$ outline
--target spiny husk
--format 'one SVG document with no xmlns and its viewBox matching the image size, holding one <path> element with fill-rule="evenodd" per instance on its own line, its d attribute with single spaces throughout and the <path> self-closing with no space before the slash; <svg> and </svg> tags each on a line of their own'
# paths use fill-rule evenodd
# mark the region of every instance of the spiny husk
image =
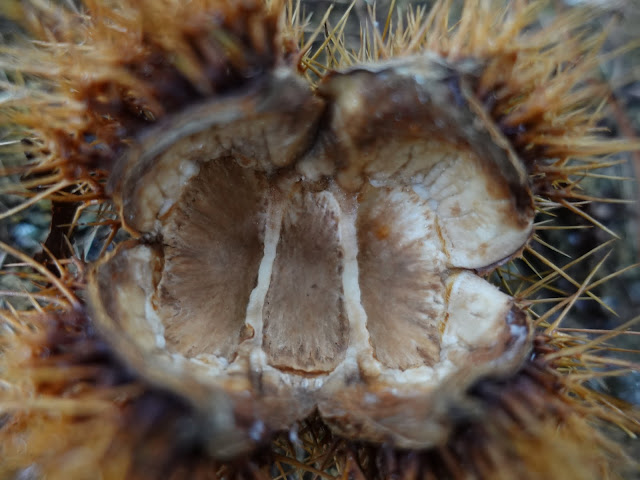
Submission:
<svg viewBox="0 0 640 480">
<path fill-rule="evenodd" d="M 20 314 L 13 319 L 14 331 L 3 336 L 3 373 L 5 388 L 0 406 L 5 413 L 0 438 L 3 460 L 0 470 L 0 478 L 10 478 L 24 471 L 48 478 L 280 478 L 313 474 L 323 478 L 387 478 L 393 475 L 403 478 L 540 478 L 599 479 L 632 467 L 618 445 L 595 428 L 595 424 L 611 424 L 630 432 L 640 430 L 637 417 L 621 402 L 590 390 L 558 370 L 560 363 L 548 360 L 556 353 L 581 339 L 560 335 L 536 338 L 535 357 L 512 378 L 482 381 L 469 392 L 469 411 L 451 411 L 459 424 L 446 445 L 419 452 L 394 451 L 391 447 L 362 444 L 334 437 L 318 417 L 312 417 L 279 436 L 260 451 L 230 463 L 215 462 L 201 450 L 193 413 L 181 399 L 145 384 L 122 366 L 91 328 L 91 322 L 82 312 Z M 570 356 L 576 370 L 581 366 L 576 356 Z"/>
<path fill-rule="evenodd" d="M 474 87 L 479 115 L 488 115 L 500 128 L 529 169 L 535 192 L 553 199 L 576 199 L 572 178 L 601 167 L 602 157 L 639 147 L 627 141 L 604 139 L 597 124 L 604 114 L 603 105 L 610 89 L 598 78 L 597 67 L 605 60 L 599 52 L 607 34 L 588 27 L 596 14 L 593 10 L 575 9 L 557 17 L 545 27 L 535 27 L 538 16 L 547 3 L 543 1 L 523 1 L 503 3 L 494 1 L 470 0 L 463 3 L 459 18 L 452 24 L 452 1 L 437 2 L 431 10 L 417 8 L 394 22 L 390 15 L 382 32 L 376 29 L 363 29 L 361 43 L 357 49 L 349 48 L 344 36 L 345 20 L 339 23 L 316 50 L 312 50 L 300 59 L 300 67 L 312 82 L 333 69 L 342 69 L 348 66 L 416 55 L 422 52 L 434 52 L 453 63 L 474 72 L 477 76 Z"/>
<path fill-rule="evenodd" d="M 12 2 L 2 8 L 13 14 L 37 41 L 29 47 L 5 48 L 0 67 L 21 77 L 21 81 L 3 85 L 8 90 L 2 106 L 7 121 L 33 134 L 26 136 L 34 143 L 40 171 L 45 167 L 58 171 L 60 178 L 75 181 L 89 178 L 95 170 L 108 169 L 126 146 L 126 141 L 148 125 L 179 109 L 210 96 L 241 87 L 253 78 L 272 68 L 283 55 L 276 32 L 280 16 L 277 8 L 271 9 L 258 1 L 204 0 L 190 2 L 164 1 L 108 2 L 90 0 L 84 4 L 88 14 L 74 14 L 59 6 L 37 1 L 29 2 L 23 9 Z"/>
<path fill-rule="evenodd" d="M 512 2 L 508 7 L 478 0 L 467 1 L 455 26 L 450 23 L 451 2 L 440 2 L 430 11 L 418 9 L 385 24 L 383 31 L 363 29 L 361 45 L 352 48 L 345 40 L 346 17 L 336 25 L 321 24 L 319 30 L 309 27 L 300 5 L 224 0 L 107 1 L 87 0 L 82 14 L 37 0 L 21 5 L 12 1 L 2 6 L 37 42 L 4 46 L 0 62 L 8 77 L 0 105 L 0 116 L 32 160 L 10 171 L 27 175 L 16 187 L 32 204 L 46 197 L 57 206 L 109 202 L 102 187 L 113 163 L 139 131 L 187 105 L 236 89 L 278 64 L 294 65 L 314 85 L 333 69 L 432 51 L 453 62 L 468 62 L 478 74 L 474 90 L 479 114 L 489 115 L 528 166 L 541 212 L 558 207 L 578 210 L 583 198 L 577 178 L 605 163 L 602 157 L 635 147 L 632 143 L 599 138 L 597 124 L 606 90 L 593 77 L 603 36 L 584 27 L 591 14 L 581 10 L 572 11 L 543 28 L 530 28 L 543 2 Z M 21 274 L 33 283 L 32 293 L 15 292 L 31 299 L 32 310 L 3 310 L 0 338 L 0 479 L 29 474 L 36 478 L 318 478 L 606 478 L 624 474 L 633 464 L 599 428 L 612 426 L 630 434 L 640 431 L 639 412 L 584 385 L 586 381 L 616 364 L 599 356 L 609 335 L 590 341 L 560 332 L 551 314 L 542 314 L 532 359 L 511 379 L 487 379 L 469 391 L 469 405 L 450 414 L 458 426 L 446 445 L 419 452 L 399 452 L 390 447 L 363 444 L 334 437 L 316 416 L 273 438 L 273 442 L 248 457 L 226 464 L 213 461 L 202 449 L 194 414 L 181 399 L 146 384 L 122 364 L 94 331 L 82 305 L 83 263 L 61 248 L 45 257 L 46 267 L 7 249 L 23 262 Z M 551 269 L 542 280 L 528 278 L 514 291 L 522 304 L 561 275 L 562 268 Z M 119 220 L 108 213 L 105 220 L 116 232 Z M 589 292 L 590 278 L 573 297 Z M 574 303 L 569 295 L 557 311 Z M 52 232 L 60 223 L 54 214 Z"/>
</svg>

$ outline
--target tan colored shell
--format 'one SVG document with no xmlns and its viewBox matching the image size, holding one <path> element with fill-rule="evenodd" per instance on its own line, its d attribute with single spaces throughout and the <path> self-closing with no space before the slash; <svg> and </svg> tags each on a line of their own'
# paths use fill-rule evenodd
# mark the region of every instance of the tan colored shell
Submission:
<svg viewBox="0 0 640 480">
<path fill-rule="evenodd" d="M 476 274 L 516 255 L 531 235 L 534 214 L 525 168 L 467 91 L 467 70 L 432 56 L 422 56 L 328 75 L 315 93 L 290 70 L 283 68 L 239 92 L 188 109 L 149 129 L 118 163 L 110 185 L 126 227 L 135 236 L 97 264 L 90 276 L 89 299 L 97 324 L 132 366 L 151 380 L 188 398 L 210 422 L 213 453 L 230 457 L 260 438 L 264 431 L 287 428 L 316 409 L 335 431 L 353 438 L 391 442 L 400 447 L 422 448 L 440 442 L 449 431 L 448 410 L 464 400 L 464 391 L 480 377 L 515 371 L 530 348 L 528 320 L 506 295 Z"/>
</svg>

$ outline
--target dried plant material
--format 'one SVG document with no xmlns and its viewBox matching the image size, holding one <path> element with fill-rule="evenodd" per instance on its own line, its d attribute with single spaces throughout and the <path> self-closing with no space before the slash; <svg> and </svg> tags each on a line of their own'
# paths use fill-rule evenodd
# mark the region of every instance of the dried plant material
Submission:
<svg viewBox="0 0 640 480">
<path fill-rule="evenodd" d="M 191 392 L 176 379 L 190 379 L 250 402 L 254 418 L 237 421 L 253 432 L 259 423 L 271 430 L 287 428 L 316 410 L 335 430 L 362 440 L 390 441 L 401 447 L 425 448 L 443 440 L 449 431 L 446 412 L 481 375 L 503 375 L 518 368 L 530 348 L 528 322 L 512 300 L 472 272 L 507 260 L 524 246 L 531 233 L 534 209 L 524 166 L 511 150 L 499 147 L 494 140 L 496 126 L 484 126 L 465 100 L 469 90 L 467 75 L 440 59 L 418 57 L 371 70 L 359 69 L 326 77 L 315 96 L 292 70 L 280 69 L 254 89 L 194 107 L 147 132 L 116 166 L 111 187 L 125 225 L 141 241 L 123 245 L 99 263 L 89 281 L 90 303 L 98 325 L 135 369 L 189 398 Z M 212 400 L 196 398 L 196 406 L 206 411 Z"/>
<path fill-rule="evenodd" d="M 11 293 L 31 302 L 32 308 L 2 310 L 0 409 L 0 476 L 139 478 L 306 478 L 598 478 L 624 469 L 629 460 L 591 425 L 598 420 L 631 433 L 640 431 L 638 412 L 583 385 L 590 378 L 635 368 L 634 364 L 599 357 L 612 333 L 588 341 L 562 333 L 562 321 L 581 297 L 594 298 L 600 261 L 583 280 L 566 272 L 583 257 L 559 267 L 536 250 L 535 216 L 563 208 L 612 233 L 581 207 L 593 198 L 580 190 L 580 178 L 611 162 L 605 156 L 635 147 L 632 143 L 598 137 L 604 90 L 590 79 L 603 37 L 582 27 L 591 14 L 578 9 L 559 16 L 547 27 L 533 26 L 543 2 L 498 4 L 468 0 L 453 25 L 451 2 L 438 2 L 431 11 L 418 8 L 378 26 L 363 26 L 359 50 L 347 45 L 345 29 L 351 9 L 333 26 L 328 12 L 317 29 L 309 26 L 301 4 L 253 0 L 143 1 L 87 1 L 79 11 L 33 0 L 21 5 L 11 0 L 1 7 L 37 39 L 29 44 L 3 47 L 0 65 L 6 72 L 0 113 L 32 162 L 7 171 L 23 173 L 23 183 L 12 188 L 27 198 L 6 215 L 18 213 L 46 197 L 70 219 L 68 248 L 45 250 L 42 264 L 9 246 L 0 245 L 18 264 L 8 264 L 7 271 L 32 285 L 31 291 Z M 109 231 L 89 264 L 73 257 L 80 214 L 92 205 L 101 206 L 96 225 Z M 541 288 L 563 297 L 546 310 L 530 308 Z M 523 256 L 537 276 L 518 275 L 511 261 Z M 578 289 L 568 295 L 553 284 L 560 277 Z M 492 271 L 506 279 L 501 290 L 487 280 Z M 537 272 L 532 259 L 549 269 Z"/>
</svg>

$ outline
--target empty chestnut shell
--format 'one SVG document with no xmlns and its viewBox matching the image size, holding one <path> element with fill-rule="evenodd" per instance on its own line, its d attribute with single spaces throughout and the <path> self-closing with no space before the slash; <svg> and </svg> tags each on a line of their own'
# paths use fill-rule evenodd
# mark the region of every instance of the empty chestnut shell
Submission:
<svg viewBox="0 0 640 480">
<path fill-rule="evenodd" d="M 186 398 L 203 414 L 212 453 L 225 459 L 251 447 L 267 431 L 288 428 L 316 410 L 337 433 L 351 438 L 390 443 L 403 448 L 423 448 L 442 442 L 450 429 L 449 410 L 464 403 L 465 391 L 482 376 L 507 374 L 517 369 L 530 349 L 530 322 L 509 297 L 477 274 L 517 255 L 531 235 L 534 211 L 526 170 L 500 132 L 469 93 L 474 71 L 426 54 L 370 67 L 364 66 L 328 75 L 315 91 L 294 71 L 282 67 L 242 90 L 187 108 L 145 131 L 119 161 L 108 184 L 126 229 L 134 236 L 96 264 L 90 274 L 89 300 L 97 325 L 119 354 L 143 377 Z"/>
</svg>

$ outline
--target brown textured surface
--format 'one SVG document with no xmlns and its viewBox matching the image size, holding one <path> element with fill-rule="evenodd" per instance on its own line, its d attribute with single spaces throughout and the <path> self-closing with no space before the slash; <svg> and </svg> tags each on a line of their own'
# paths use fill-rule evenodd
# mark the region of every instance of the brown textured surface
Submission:
<svg viewBox="0 0 640 480">
<path fill-rule="evenodd" d="M 266 220 L 266 202 L 262 196 L 265 180 L 262 175 L 241 167 L 228 157 L 203 163 L 199 174 L 189 182 L 181 198 L 167 220 L 163 232 L 164 268 L 154 304 L 163 320 L 169 350 L 193 357 L 201 353 L 218 355 L 233 360 L 245 323 L 246 311 L 250 293 L 256 285 L 259 265 L 263 255 L 264 224 Z M 200 302 L 193 302 L 192 298 L 199 298 Z"/>
<path fill-rule="evenodd" d="M 343 253 L 339 241 L 339 226 L 340 212 L 336 209 L 337 204 L 331 195 L 308 192 L 302 187 L 293 191 L 284 207 L 284 216 L 274 262 L 272 277 L 266 297 L 264 309 L 264 334 L 263 346 L 270 364 L 285 369 L 291 369 L 307 373 L 327 373 L 333 370 L 344 358 L 349 340 L 347 320 L 343 303 L 344 294 L 342 289 Z"/>
<path fill-rule="evenodd" d="M 381 189 L 367 188 L 360 198 L 357 224 L 359 247 L 358 262 L 362 304 L 367 314 L 367 324 L 375 356 L 386 366 L 402 370 L 423 365 L 431 366 L 440 361 L 440 339 L 439 328 L 446 309 L 442 279 L 444 265 L 442 247 L 434 227 L 435 216 L 423 203 L 415 193 L 394 189 L 395 197 L 391 199 L 391 189 Z M 423 236 L 407 238 L 406 231 L 416 227 L 423 232 Z"/>
</svg>

